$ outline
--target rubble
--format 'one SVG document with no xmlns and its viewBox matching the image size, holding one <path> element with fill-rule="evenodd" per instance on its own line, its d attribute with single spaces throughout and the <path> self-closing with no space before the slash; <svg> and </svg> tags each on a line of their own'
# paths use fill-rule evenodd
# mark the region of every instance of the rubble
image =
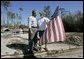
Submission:
<svg viewBox="0 0 84 59">
<path fill-rule="evenodd" d="M 68 33 L 70 34 L 66 33 L 66 39 L 65 43 L 70 44 L 79 45 L 79 46 L 83 45 L 83 33 Z"/>
</svg>

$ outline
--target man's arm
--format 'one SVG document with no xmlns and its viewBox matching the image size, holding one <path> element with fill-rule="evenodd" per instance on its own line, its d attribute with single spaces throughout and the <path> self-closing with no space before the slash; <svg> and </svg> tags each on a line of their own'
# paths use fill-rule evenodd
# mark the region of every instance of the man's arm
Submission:
<svg viewBox="0 0 84 59">
<path fill-rule="evenodd" d="M 29 28 L 29 32 L 32 33 L 32 31 L 31 27 L 32 29 L 31 24 L 31 18 L 30 17 L 28 18 L 29 24 L 28 22 Z"/>
<path fill-rule="evenodd" d="M 30 29 L 31 27 L 31 21 L 30 17 L 28 19 L 29 23 L 28 24 Z"/>
<path fill-rule="evenodd" d="M 47 18 L 46 19 L 46 29 L 47 27 L 47 26 L 50 20 Z"/>
</svg>

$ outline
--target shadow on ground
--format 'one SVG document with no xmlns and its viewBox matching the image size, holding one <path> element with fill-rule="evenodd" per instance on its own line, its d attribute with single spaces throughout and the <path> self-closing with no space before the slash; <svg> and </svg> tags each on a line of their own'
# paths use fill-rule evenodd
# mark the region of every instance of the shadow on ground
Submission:
<svg viewBox="0 0 84 59">
<path fill-rule="evenodd" d="M 24 54 L 23 58 L 37 58 L 33 55 L 35 54 L 31 51 L 28 51 L 28 45 L 24 44 L 8 44 L 7 47 L 13 49 L 18 49 L 22 50 L 23 54 Z"/>
</svg>

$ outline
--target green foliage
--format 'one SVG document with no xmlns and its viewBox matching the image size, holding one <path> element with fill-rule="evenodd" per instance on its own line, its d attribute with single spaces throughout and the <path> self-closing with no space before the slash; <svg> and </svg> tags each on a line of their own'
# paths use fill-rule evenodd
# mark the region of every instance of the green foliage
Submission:
<svg viewBox="0 0 84 59">
<path fill-rule="evenodd" d="M 82 14 L 79 10 L 77 13 L 78 14 L 73 15 L 70 13 L 66 15 L 63 16 L 62 14 L 63 23 L 65 28 L 66 33 L 67 32 L 83 32 L 83 12 Z"/>
</svg>

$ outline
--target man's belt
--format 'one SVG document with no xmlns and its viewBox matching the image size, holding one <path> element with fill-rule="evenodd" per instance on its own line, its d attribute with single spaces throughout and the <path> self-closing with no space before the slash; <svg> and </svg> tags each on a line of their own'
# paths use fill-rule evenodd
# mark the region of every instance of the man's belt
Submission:
<svg viewBox="0 0 84 59">
<path fill-rule="evenodd" d="M 38 27 L 32 26 L 32 28 L 36 28 Z"/>
</svg>

